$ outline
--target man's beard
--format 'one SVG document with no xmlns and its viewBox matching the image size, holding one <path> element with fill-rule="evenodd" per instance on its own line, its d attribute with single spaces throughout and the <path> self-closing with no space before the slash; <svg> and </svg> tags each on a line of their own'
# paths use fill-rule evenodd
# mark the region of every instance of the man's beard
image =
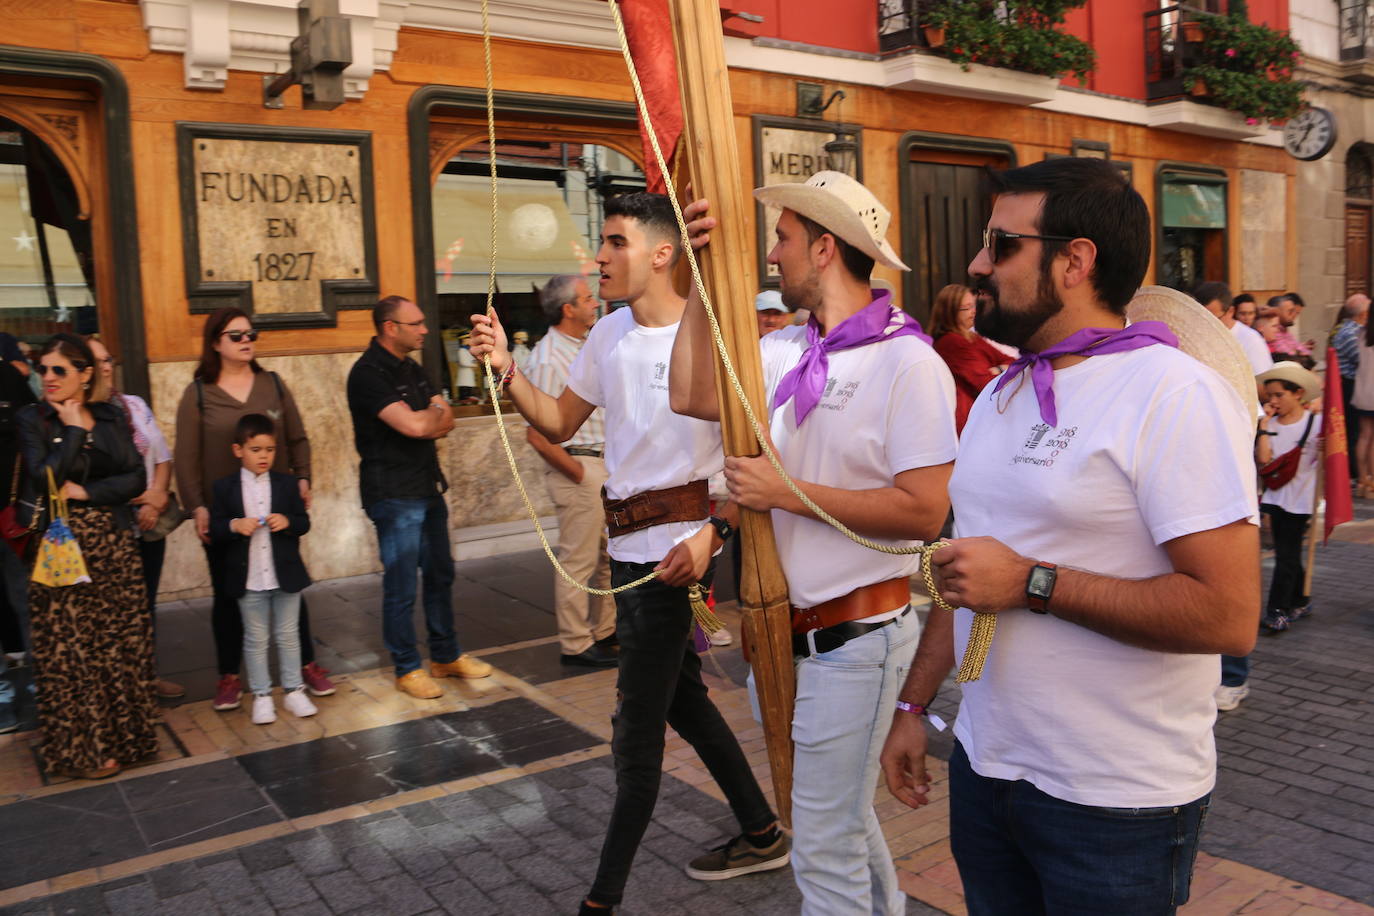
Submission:
<svg viewBox="0 0 1374 916">
<path fill-rule="evenodd" d="M 1000 301 L 997 287 L 991 276 L 972 277 L 971 282 L 976 301 L 974 328 L 980 335 L 1000 343 L 1023 350 L 1029 340 L 1038 332 L 1045 322 L 1059 313 L 1064 305 L 1048 273 L 1042 271 L 1034 302 L 1022 310 L 1012 311 L 1004 308 Z"/>
<path fill-rule="evenodd" d="M 785 279 L 780 288 L 782 302 L 791 312 L 795 312 L 799 309 L 806 309 L 814 314 L 821 301 L 819 273 L 813 266 L 801 281 L 788 283 Z"/>
</svg>

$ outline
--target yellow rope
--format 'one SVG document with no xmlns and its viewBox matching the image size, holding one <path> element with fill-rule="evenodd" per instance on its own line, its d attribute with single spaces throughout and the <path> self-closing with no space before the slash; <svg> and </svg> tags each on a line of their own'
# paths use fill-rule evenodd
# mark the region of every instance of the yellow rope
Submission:
<svg viewBox="0 0 1374 916">
<path fill-rule="evenodd" d="M 942 541 L 927 545 L 900 547 L 879 543 L 854 532 L 808 497 L 785 470 L 763 429 L 742 385 L 728 351 L 717 315 L 707 292 L 670 171 L 657 138 L 630 49 L 617 0 L 608 0 L 644 128 L 665 183 L 667 194 L 678 222 L 681 243 L 699 296 L 710 323 L 713 341 L 736 398 L 744 411 L 764 455 L 786 486 L 816 517 L 859 545 L 890 555 L 920 555 L 922 577 L 933 603 L 949 612 L 955 609 L 941 597 L 932 573 L 931 554 L 948 544 Z M 657 572 L 612 590 L 595 589 L 576 581 L 560 564 L 551 548 L 520 475 L 505 427 L 489 355 L 483 358 L 487 385 L 498 422 L 498 429 L 513 476 L 545 552 L 564 581 L 592 595 L 610 595 L 639 586 L 657 576 Z M 486 313 L 493 315 L 496 263 L 497 172 L 496 168 L 493 84 L 487 0 L 482 0 L 483 45 L 485 64 L 490 178 L 492 199 L 492 241 Z M 977 614 L 957 680 L 961 682 L 979 679 L 996 624 L 995 614 Z M 694 608 L 700 619 L 706 606 L 701 601 L 699 610 L 694 595 Z"/>
</svg>

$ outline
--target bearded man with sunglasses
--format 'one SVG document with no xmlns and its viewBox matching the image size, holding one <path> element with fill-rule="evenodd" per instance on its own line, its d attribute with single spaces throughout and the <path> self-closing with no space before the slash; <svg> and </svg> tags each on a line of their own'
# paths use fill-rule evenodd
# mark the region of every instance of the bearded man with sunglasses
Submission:
<svg viewBox="0 0 1374 916">
<path fill-rule="evenodd" d="M 973 403 L 950 486 L 956 538 L 933 556 L 940 593 L 958 612 L 931 611 L 882 756 L 890 791 L 913 808 L 929 802 L 923 711 L 967 644 L 974 612 L 997 613 L 997 630 L 980 679 L 964 684 L 950 768 L 951 844 L 972 916 L 1049 913 L 1167 914 L 1186 901 L 1202 822 L 1215 781 L 1214 700 L 1222 654 L 1245 655 L 1255 643 L 1259 589 L 1257 516 L 1247 417 L 1219 374 L 1183 353 L 1163 321 L 1125 325 L 1124 313 L 1148 266 L 1151 222 L 1143 200 L 1109 163 L 1065 157 L 990 175 L 995 199 L 982 249 L 969 267 L 979 295 L 976 330 L 1024 354 Z"/>
<path fill-rule="evenodd" d="M 448 486 L 439 464 L 435 440 L 442 438 L 455 426 L 451 406 L 432 387 L 419 364 L 408 353 L 421 348 L 428 331 L 424 314 L 415 303 L 397 295 L 382 298 L 372 310 L 376 336 L 348 374 L 347 393 L 360 460 L 360 491 L 364 510 L 375 525 L 383 567 L 383 637 L 394 664 L 397 689 L 418 699 L 436 699 L 443 693 L 432 677 L 484 678 L 492 673 L 489 663 L 461 654 L 454 624 L 451 592 L 455 576 L 444 493 Z M 417 570 L 421 573 L 430 662 L 429 673 L 422 668 L 413 623 Z"/>
</svg>

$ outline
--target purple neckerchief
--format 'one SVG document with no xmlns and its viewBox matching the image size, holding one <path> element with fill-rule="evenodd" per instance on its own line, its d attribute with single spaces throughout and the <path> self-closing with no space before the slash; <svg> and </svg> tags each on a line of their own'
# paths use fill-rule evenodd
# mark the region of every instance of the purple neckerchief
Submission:
<svg viewBox="0 0 1374 916">
<path fill-rule="evenodd" d="M 819 325 L 814 315 L 808 320 L 807 331 L 808 345 L 798 364 L 783 377 L 778 386 L 773 401 L 773 408 L 778 409 L 789 397 L 793 397 L 796 422 L 799 427 L 820 401 L 828 378 L 828 354 L 902 336 L 915 335 L 928 344 L 932 342 L 915 319 L 891 304 L 891 292 L 873 290 L 871 304 L 841 322 L 822 338 Z"/>
<path fill-rule="evenodd" d="M 1163 321 L 1142 321 L 1120 329 L 1084 328 L 1040 353 L 1026 352 L 1011 364 L 995 383 L 994 393 L 999 392 L 1014 378 L 1029 366 L 1042 420 L 1051 426 L 1057 426 L 1057 413 L 1053 389 L 1053 368 L 1050 361 L 1061 356 L 1080 354 L 1093 355 L 1125 352 L 1157 344 L 1178 348 L 1178 339 Z"/>
</svg>

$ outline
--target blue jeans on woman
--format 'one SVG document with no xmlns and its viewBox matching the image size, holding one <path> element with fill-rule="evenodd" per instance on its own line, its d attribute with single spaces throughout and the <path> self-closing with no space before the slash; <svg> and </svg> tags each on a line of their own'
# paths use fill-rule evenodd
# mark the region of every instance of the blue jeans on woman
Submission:
<svg viewBox="0 0 1374 916">
<path fill-rule="evenodd" d="M 1189 899 L 1190 881 L 1211 793 L 1184 805 L 1153 808 L 1119 808 L 1084 806 L 1052 797 L 1025 780 L 1011 781 L 980 776 L 972 769 L 961 743 L 956 743 L 950 762 L 951 848 L 962 878 L 969 916 L 1022 916 L 1111 914 L 1115 916 L 1170 916 Z"/>
<path fill-rule="evenodd" d="M 271 642 L 276 644 L 281 686 L 288 693 L 302 686 L 301 657 L 298 622 L 301 593 L 274 589 L 265 591 L 247 591 L 239 600 L 244 632 L 243 655 L 250 691 L 256 695 L 270 695 L 272 685 L 268 661 L 268 649 Z"/>
<path fill-rule="evenodd" d="M 383 498 L 365 508 L 376 529 L 383 568 L 383 637 L 398 678 L 421 667 L 421 659 L 417 649 L 413 615 L 417 589 L 415 573 L 420 572 L 423 584 L 423 600 L 431 662 L 448 663 L 458 658 L 460 651 L 454 625 L 452 594 L 455 572 L 449 536 L 447 507 L 442 496 L 435 495 L 426 499 Z"/>
</svg>

